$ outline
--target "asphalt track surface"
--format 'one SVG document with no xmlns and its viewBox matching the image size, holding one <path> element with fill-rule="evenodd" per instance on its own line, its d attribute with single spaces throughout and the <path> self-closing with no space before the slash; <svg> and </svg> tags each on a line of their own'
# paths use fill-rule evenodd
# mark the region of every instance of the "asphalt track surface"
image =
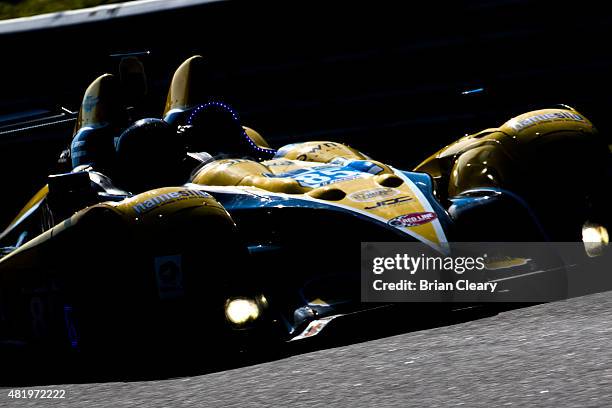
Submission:
<svg viewBox="0 0 612 408">
<path fill-rule="evenodd" d="M 306 349 L 266 362 L 202 374 L 179 376 L 174 378 L 120 381 L 108 379 L 91 383 L 35 386 L 29 388 L 58 388 L 67 390 L 64 400 L 11 400 L 7 398 L 8 388 L 1 388 L 0 406 L 135 407 L 147 406 L 202 407 L 224 406 L 233 407 L 293 406 L 316 407 L 338 406 L 425 407 L 431 406 L 500 407 L 599 407 L 612 406 L 612 291 L 569 300 L 512 310 L 487 317 L 467 316 L 398 334 L 321 347 Z"/>
</svg>

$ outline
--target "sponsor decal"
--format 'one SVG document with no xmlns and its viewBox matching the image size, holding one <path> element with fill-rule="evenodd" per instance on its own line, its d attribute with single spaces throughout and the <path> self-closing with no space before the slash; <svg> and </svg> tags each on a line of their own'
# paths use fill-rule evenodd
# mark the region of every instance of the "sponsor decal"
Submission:
<svg viewBox="0 0 612 408">
<path fill-rule="evenodd" d="M 396 189 L 388 187 L 381 187 L 370 189 L 357 191 L 352 193 L 348 195 L 348 198 L 353 201 L 360 202 L 371 202 L 379 200 L 396 196 L 400 194 L 400 191 Z"/>
<path fill-rule="evenodd" d="M 402 196 L 400 197 L 392 198 L 376 202 L 374 205 L 367 207 L 363 208 L 367 210 L 368 210 L 382 207 L 395 205 L 407 202 L 412 200 L 412 197 L 408 196 Z"/>
<path fill-rule="evenodd" d="M 551 112 L 553 113 L 548 113 L 536 115 L 520 120 L 512 120 L 508 123 L 515 131 L 520 131 L 526 128 L 534 125 L 541 122 L 552 121 L 564 121 L 568 120 L 572 121 L 585 122 L 585 119 L 581 115 L 571 112 Z"/>
<path fill-rule="evenodd" d="M 394 227 L 413 227 L 425 224 L 435 220 L 437 217 L 436 213 L 432 212 L 420 212 L 418 213 L 412 213 L 399 216 L 392 219 L 388 221 L 388 224 Z"/>
<path fill-rule="evenodd" d="M 334 315 L 336 316 L 331 316 L 312 321 L 309 324 L 304 331 L 289 341 L 300 340 L 306 338 L 312 337 L 318 334 L 333 320 L 338 317 L 342 315 Z"/>
<path fill-rule="evenodd" d="M 319 144 L 318 144 L 306 152 L 308 154 L 315 154 L 325 150 L 329 150 L 335 148 L 337 148 L 342 146 L 337 143 L 333 142 L 327 142 Z"/>
<path fill-rule="evenodd" d="M 156 257 L 154 261 L 155 267 L 155 273 L 158 289 L 159 297 L 162 299 L 170 299 L 180 297 L 184 295 L 182 267 L 182 259 L 181 255 L 172 255 L 170 256 L 164 256 Z"/>
<path fill-rule="evenodd" d="M 206 198 L 211 197 L 208 193 L 196 190 L 179 190 L 160 194 L 136 204 L 131 208 L 139 215 L 148 212 L 162 205 L 179 200 L 194 198 Z"/>
<path fill-rule="evenodd" d="M 342 145 L 334 142 L 327 142 L 321 143 L 316 145 L 304 153 L 299 155 L 296 159 L 302 161 L 307 161 L 310 156 L 315 157 L 320 153 L 327 151 L 333 150 L 335 148 L 342 148 Z"/>
<path fill-rule="evenodd" d="M 83 102 L 82 107 L 83 105 L 83 110 L 86 112 L 91 112 L 98 103 L 100 99 L 98 96 L 90 95 L 88 95 Z"/>
</svg>

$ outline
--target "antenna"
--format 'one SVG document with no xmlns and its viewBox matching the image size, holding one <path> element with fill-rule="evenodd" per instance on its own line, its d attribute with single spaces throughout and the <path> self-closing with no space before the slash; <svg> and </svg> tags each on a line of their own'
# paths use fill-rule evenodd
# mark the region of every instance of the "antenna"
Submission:
<svg viewBox="0 0 612 408">
<path fill-rule="evenodd" d="M 122 53 L 115 53 L 108 55 L 112 58 L 136 57 L 148 56 L 152 53 L 148 50 L 144 50 L 146 51 L 138 51 Z"/>
</svg>

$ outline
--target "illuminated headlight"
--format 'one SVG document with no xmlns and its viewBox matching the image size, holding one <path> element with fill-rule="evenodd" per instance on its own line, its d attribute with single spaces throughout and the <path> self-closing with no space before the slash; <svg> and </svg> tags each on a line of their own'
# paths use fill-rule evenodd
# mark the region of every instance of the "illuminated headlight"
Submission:
<svg viewBox="0 0 612 408">
<path fill-rule="evenodd" d="M 583 226 L 582 231 L 582 239 L 584 243 L 586 252 L 589 257 L 593 257 L 601 255 L 605 246 L 609 243 L 609 237 L 607 229 L 603 226 L 596 224 L 587 223 Z"/>
<path fill-rule="evenodd" d="M 250 321 L 256 320 L 260 314 L 260 310 L 258 305 L 255 301 L 243 298 L 239 298 L 226 301 L 225 312 L 226 316 L 229 321 L 237 325 L 245 324 Z"/>
</svg>

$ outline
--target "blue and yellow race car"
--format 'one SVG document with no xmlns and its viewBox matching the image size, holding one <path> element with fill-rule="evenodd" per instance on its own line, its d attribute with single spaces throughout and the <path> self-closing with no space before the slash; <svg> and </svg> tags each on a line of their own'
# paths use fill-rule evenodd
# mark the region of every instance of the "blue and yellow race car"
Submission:
<svg viewBox="0 0 612 408">
<path fill-rule="evenodd" d="M 299 340 L 317 335 L 339 317 L 382 306 L 361 300 L 360 247 L 361 242 L 417 242 L 437 253 L 447 253 L 450 242 L 504 242 L 583 241 L 607 244 L 610 221 L 607 207 L 609 193 L 600 187 L 610 178 L 610 151 L 606 140 L 580 112 L 565 106 L 524 113 L 497 127 L 466 136 L 429 157 L 412 172 L 387 164 L 338 142 L 308 141 L 273 149 L 258 132 L 241 124 L 237 113 L 224 102 L 199 99 L 195 89 L 203 57 L 195 56 L 185 61 L 174 73 L 162 119 L 141 119 L 130 125 L 123 110 L 116 78 L 108 73 L 96 79 L 85 92 L 70 150 L 71 170 L 49 176 L 47 184 L 33 197 L 0 236 L 0 343 L 14 347 L 56 349 L 80 353 L 94 350 L 183 349 L 202 348 L 202 343 L 221 345 Z M 528 275 L 514 270 L 499 280 L 524 286 Z M 549 267 L 558 281 L 559 264 Z"/>
</svg>

